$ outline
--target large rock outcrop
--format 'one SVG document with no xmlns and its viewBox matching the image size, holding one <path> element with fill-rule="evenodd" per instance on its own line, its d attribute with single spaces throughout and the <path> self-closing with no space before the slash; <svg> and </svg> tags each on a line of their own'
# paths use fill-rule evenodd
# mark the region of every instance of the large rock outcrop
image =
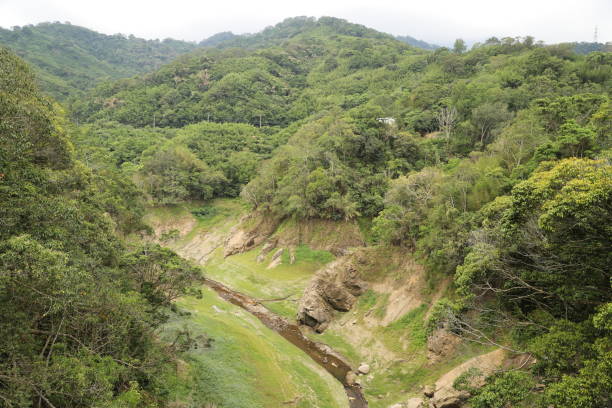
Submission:
<svg viewBox="0 0 612 408">
<path fill-rule="evenodd" d="M 329 324 L 333 316 L 334 310 L 345 312 L 351 309 L 355 302 L 357 297 L 365 291 L 366 285 L 359 277 L 359 273 L 357 267 L 349 255 L 333 262 L 317 272 L 305 290 L 298 307 L 298 321 L 313 328 L 318 332 L 323 332 Z"/>
</svg>

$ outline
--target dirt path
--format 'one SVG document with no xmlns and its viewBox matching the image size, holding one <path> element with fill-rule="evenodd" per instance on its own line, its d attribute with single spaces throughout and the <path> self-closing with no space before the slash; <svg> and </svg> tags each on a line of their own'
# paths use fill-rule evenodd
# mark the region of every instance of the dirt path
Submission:
<svg viewBox="0 0 612 408">
<path fill-rule="evenodd" d="M 291 323 L 286 319 L 270 311 L 256 299 L 242 293 L 233 290 L 220 282 L 205 278 L 204 284 L 216 291 L 221 298 L 244 309 L 258 318 L 264 325 L 278 333 L 287 340 L 305 352 L 317 363 L 343 384 L 349 403 L 350 408 L 367 408 L 368 405 L 360 386 L 349 384 L 347 380 L 347 374 L 353 370 L 347 362 L 336 352 L 327 345 L 310 340 L 302 333 L 297 325 Z"/>
</svg>

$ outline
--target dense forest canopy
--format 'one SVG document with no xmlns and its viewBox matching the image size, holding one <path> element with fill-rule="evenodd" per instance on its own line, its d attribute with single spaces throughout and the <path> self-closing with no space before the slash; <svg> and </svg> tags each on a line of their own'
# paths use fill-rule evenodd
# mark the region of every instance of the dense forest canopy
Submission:
<svg viewBox="0 0 612 408">
<path fill-rule="evenodd" d="M 479 341 L 502 332 L 510 349 L 531 352 L 538 360 L 531 370 L 494 375 L 470 400 L 474 407 L 524 406 L 598 408 L 610 406 L 612 362 L 611 288 L 612 220 L 612 53 L 577 44 L 544 45 L 531 38 L 492 38 L 469 49 L 459 38 L 452 48 L 418 49 L 378 31 L 338 19 L 297 17 L 248 37 L 222 33 L 202 42 L 200 47 L 150 73 L 100 84 L 62 107 L 39 94 L 27 65 L 4 48 L 0 52 L 0 221 L 0 303 L 0 323 L 15 335 L 0 339 L 0 395 L 17 407 L 34 398 L 48 399 L 56 406 L 165 406 L 164 386 L 175 351 L 153 340 L 171 299 L 190 290 L 200 272 L 168 250 L 128 245 L 118 235 L 142 230 L 141 217 L 145 204 L 168 205 L 240 195 L 256 212 L 278 219 L 360 220 L 368 228 L 369 245 L 392 246 L 420 256 L 430 279 L 453 280 L 451 292 L 437 303 L 429 323 Z M 92 37 L 90 54 L 121 66 L 120 76 L 145 64 L 148 69 L 195 45 L 110 37 L 101 42 Z M 82 30 L 51 24 L 0 33 L 0 40 L 12 36 L 26 42 L 23 29 L 40 39 L 51 30 Z M 143 279 L 145 268 L 158 264 L 158 284 Z M 87 381 L 104 389 L 95 398 L 81 391 Z M 546 384 L 545 392 L 534 393 L 535 382 Z M 64 76 L 76 81 L 80 74 L 66 71 Z"/>
<path fill-rule="evenodd" d="M 42 88 L 58 100 L 65 100 L 71 96 L 77 95 L 103 81 L 127 77 L 153 70 L 183 54 L 196 49 L 196 44 L 172 39 L 158 40 L 147 40 L 119 34 L 106 35 L 68 23 L 55 22 L 4 29 L 0 28 L 0 45 L 10 48 L 34 67 Z"/>
<path fill-rule="evenodd" d="M 81 121 L 107 119 L 137 126 L 151 125 L 177 127 L 204 120 L 219 122 L 235 122 L 271 126 L 285 126 L 329 106 L 340 103 L 348 106 L 358 104 L 358 95 L 379 75 L 385 75 L 385 64 L 393 63 L 400 55 L 420 53 L 388 36 L 357 25 L 349 24 L 337 19 L 322 19 L 317 20 L 305 19 L 289 20 L 252 37 L 253 47 L 229 48 L 196 51 L 149 75 L 100 86 L 89 95 L 85 102 L 73 107 L 73 115 Z M 345 102 L 338 100 L 337 86 L 346 88 Z M 352 75 L 357 76 L 350 81 L 345 78 Z"/>
<path fill-rule="evenodd" d="M 4 48 L 0 48 L 0 248 L 0 404 L 4 407 L 39 406 L 71 407 L 84 406 L 126 407 L 158 406 L 166 403 L 167 384 L 173 382 L 176 347 L 159 343 L 155 331 L 164 321 L 170 302 L 179 295 L 189 292 L 199 279 L 200 270 L 170 251 L 155 245 L 127 246 L 117 235 L 144 228 L 140 220 L 143 210 L 141 195 L 131 182 L 115 171 L 94 171 L 76 159 L 70 137 L 72 129 L 60 107 L 38 91 L 31 72 L 24 62 Z"/>
</svg>

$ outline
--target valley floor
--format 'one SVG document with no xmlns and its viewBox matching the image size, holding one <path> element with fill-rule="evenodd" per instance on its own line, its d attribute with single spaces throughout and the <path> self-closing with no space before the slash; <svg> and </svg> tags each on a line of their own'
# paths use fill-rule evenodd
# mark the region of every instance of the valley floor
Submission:
<svg viewBox="0 0 612 408">
<path fill-rule="evenodd" d="M 493 349 L 471 344 L 454 344 L 436 356 L 428 348 L 424 323 L 431 304 L 446 291 L 447 281 L 431 289 L 426 283 L 422 268 L 409 257 L 391 249 L 377 248 L 359 248 L 360 255 L 367 259 L 362 274 L 369 287 L 349 313 L 337 313 L 332 323 L 322 335 L 306 327 L 302 329 L 313 340 L 324 343 L 341 353 L 356 369 L 363 361 L 371 367 L 370 374 L 358 376 L 371 408 L 384 408 L 422 394 L 422 386 L 434 384 L 444 373 L 470 359 Z M 188 354 L 184 395 L 177 395 L 177 399 L 184 400 L 194 393 L 205 392 L 222 407 L 274 407 L 285 406 L 331 408 L 348 406 L 342 385 L 301 351 L 245 311 L 224 301 L 208 288 L 204 288 L 202 299 L 187 297 L 178 302 L 179 309 L 191 314 L 175 318 L 167 325 L 168 333 L 187 326 L 194 334 L 212 338 L 211 346 L 198 348 Z M 247 212 L 237 200 L 217 200 L 206 205 L 208 216 L 199 218 L 192 215 L 192 211 L 203 206 L 197 203 L 181 206 L 150 209 L 145 219 L 154 229 L 158 238 L 164 237 L 163 244 L 204 265 L 206 276 L 259 300 L 271 311 L 292 321 L 296 318 L 298 302 L 314 273 L 335 258 L 330 252 L 299 245 L 290 251 L 286 248 L 275 249 L 260 257 L 261 245 L 242 253 L 224 257 L 223 244 L 232 229 Z"/>
<path fill-rule="evenodd" d="M 346 395 L 341 384 L 299 349 L 265 326 L 255 317 L 242 309 L 223 300 L 211 289 L 203 287 L 203 298 L 185 297 L 176 305 L 189 315 L 174 318 L 166 327 L 168 334 L 187 327 L 195 334 L 212 338 L 211 347 L 201 347 L 188 353 L 185 377 L 187 382 L 177 400 L 188 403 L 194 394 L 201 393 L 221 407 L 243 408 L 292 406 L 297 407 L 343 408 L 348 406 Z M 318 267 L 316 263 L 272 270 L 258 267 L 254 251 L 224 259 L 221 246 L 211 251 L 207 260 L 199 259 L 205 266 L 206 277 L 217 279 L 232 287 L 261 299 L 293 295 L 289 300 L 269 303 L 270 309 L 281 315 L 293 318 L 295 314 L 295 302 L 310 277 Z M 162 225 L 166 232 L 173 229 L 182 229 L 181 238 L 165 243 L 185 256 L 200 254 L 220 243 L 208 236 L 210 242 L 201 238 L 209 233 L 222 235 L 232 223 L 238 222 L 242 209 L 235 201 L 219 200 L 214 205 L 219 211 L 218 215 L 205 220 L 198 220 L 190 214 L 191 206 L 151 209 L 146 220 L 159 230 Z"/>
</svg>

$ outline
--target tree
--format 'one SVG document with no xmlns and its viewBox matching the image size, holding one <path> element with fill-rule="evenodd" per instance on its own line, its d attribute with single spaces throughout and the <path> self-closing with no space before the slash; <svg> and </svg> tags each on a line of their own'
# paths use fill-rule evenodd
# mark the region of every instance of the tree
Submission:
<svg viewBox="0 0 612 408">
<path fill-rule="evenodd" d="M 467 50 L 467 46 L 464 41 L 463 39 L 456 39 L 454 43 L 453 50 L 454 53 L 458 54 L 462 54 Z"/>
<path fill-rule="evenodd" d="M 457 110 L 453 107 L 444 107 L 437 113 L 437 120 L 439 129 L 443 132 L 447 142 L 450 141 L 451 134 L 456 122 L 458 118 Z"/>
<path fill-rule="evenodd" d="M 156 153 L 144 161 L 141 172 L 143 189 L 148 192 L 157 203 L 166 204 L 180 203 L 189 199 L 204 200 L 212 198 L 216 191 L 220 190 L 226 181 L 225 177 L 218 171 L 212 170 L 185 147 L 171 143 L 159 148 Z"/>
<path fill-rule="evenodd" d="M 495 102 L 493 103 L 485 103 L 472 110 L 472 114 L 471 121 L 479 132 L 479 139 L 482 149 L 490 138 L 494 130 L 504 125 L 504 123 L 511 119 L 513 115 L 509 112 L 506 104 L 499 102 Z"/>
<path fill-rule="evenodd" d="M 173 351 L 159 342 L 154 332 L 163 321 L 157 304 L 134 290 L 139 283 L 119 261 L 125 250 L 125 244 L 115 233 L 114 219 L 132 220 L 126 231 L 138 225 L 140 204 L 132 186 L 115 174 L 113 179 L 94 173 L 74 157 L 67 122 L 61 111 L 37 91 L 30 71 L 19 59 L 4 49 L 0 50 L 0 204 L 0 334 L 0 405 L 10 407 L 157 407 L 166 403 L 168 388 L 161 379 L 164 373 L 172 371 Z M 180 274 L 180 288 L 190 287 L 195 281 L 193 274 Z M 170 287 L 176 287 L 176 281 L 171 280 Z"/>
<path fill-rule="evenodd" d="M 611 261 L 608 249 L 609 237 L 612 233 L 608 223 L 600 222 L 611 218 L 612 177 L 611 168 L 598 161 L 583 159 L 567 159 L 556 163 L 547 162 L 527 180 L 514 186 L 510 199 L 499 199 L 483 210 L 483 214 L 489 214 L 487 224 L 493 226 L 484 229 L 474 236 L 470 251 L 463 264 L 457 269 L 456 282 L 461 291 L 466 294 L 474 293 L 479 295 L 490 293 L 500 296 L 504 302 L 526 312 L 537 306 L 558 317 L 583 318 L 609 299 L 609 276 L 605 266 Z"/>
<path fill-rule="evenodd" d="M 122 264 L 131 274 L 137 290 L 143 294 L 151 303 L 157 307 L 169 305 L 180 296 L 188 294 L 196 294 L 200 293 L 192 288 L 192 284 L 200 279 L 201 273 L 198 267 L 181 258 L 172 251 L 155 244 L 145 246 L 129 253 L 125 254 L 122 260 Z"/>
<path fill-rule="evenodd" d="M 374 219 L 373 228 L 373 233 L 379 241 L 399 245 L 408 243 L 414 246 L 419 235 L 419 228 L 426 217 L 430 206 L 442 181 L 442 174 L 434 168 L 426 168 L 419 172 L 393 180 L 385 197 L 385 209 Z"/>
</svg>

